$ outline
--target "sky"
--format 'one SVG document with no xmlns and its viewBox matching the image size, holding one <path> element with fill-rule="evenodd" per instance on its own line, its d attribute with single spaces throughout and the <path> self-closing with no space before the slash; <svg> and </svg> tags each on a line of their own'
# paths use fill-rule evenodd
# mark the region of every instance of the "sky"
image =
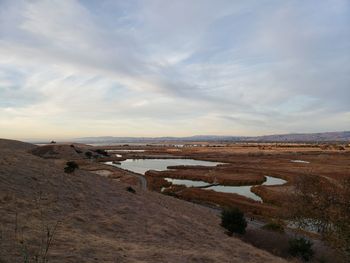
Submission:
<svg viewBox="0 0 350 263">
<path fill-rule="evenodd" d="M 350 130 L 350 0 L 241 0 L 173 0 L 0 0 L 0 137 L 18 139 L 54 139 L 58 140 L 90 136 L 177 136 L 200 135 L 256 135 L 298 132 L 317 132 Z"/>
</svg>

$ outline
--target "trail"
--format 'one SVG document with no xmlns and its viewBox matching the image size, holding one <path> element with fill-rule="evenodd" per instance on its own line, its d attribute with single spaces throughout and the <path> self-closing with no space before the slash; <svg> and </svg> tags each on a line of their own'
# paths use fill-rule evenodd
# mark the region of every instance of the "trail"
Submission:
<svg viewBox="0 0 350 263">
<path fill-rule="evenodd" d="M 148 185 L 146 177 L 144 175 L 136 173 L 132 171 L 125 169 L 123 169 L 119 167 L 115 164 L 111 163 L 112 164 L 106 164 L 105 162 L 105 165 L 112 166 L 115 168 L 116 168 L 122 171 L 126 171 L 132 175 L 138 178 L 140 182 L 141 189 L 147 191 L 148 189 Z"/>
</svg>

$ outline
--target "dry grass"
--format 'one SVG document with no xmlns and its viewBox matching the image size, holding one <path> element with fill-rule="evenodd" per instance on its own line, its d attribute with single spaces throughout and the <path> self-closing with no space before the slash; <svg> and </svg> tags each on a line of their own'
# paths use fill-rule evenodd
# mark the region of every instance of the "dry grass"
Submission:
<svg viewBox="0 0 350 263">
<path fill-rule="evenodd" d="M 212 190 L 206 190 L 195 188 L 187 188 L 180 191 L 174 191 L 178 197 L 186 200 L 199 202 L 211 204 L 217 204 L 223 207 L 237 207 L 246 212 L 251 214 L 269 217 L 277 215 L 277 208 L 269 205 L 260 203 L 253 200 L 237 194 L 231 193 L 226 193 L 216 192 Z"/>
<path fill-rule="evenodd" d="M 211 210 L 186 202 L 152 192 L 145 192 L 137 188 L 135 194 L 126 191 L 126 185 L 109 178 L 98 176 L 80 169 L 71 174 L 63 173 L 64 163 L 40 158 L 19 150 L 1 148 L 0 153 L 0 221 L 2 236 L 0 250 L 1 260 L 5 262 L 21 262 L 21 251 L 16 249 L 12 240 L 16 223 L 16 214 L 28 244 L 37 244 L 38 232 L 33 230 L 39 222 L 40 214 L 33 201 L 40 190 L 44 201 L 42 206 L 45 211 L 45 220 L 50 225 L 59 220 L 60 222 L 48 256 L 49 262 L 283 262 L 283 260 L 257 249 L 234 238 L 227 237 L 219 225 L 219 219 Z"/>
<path fill-rule="evenodd" d="M 167 177 L 180 179 L 184 179 L 197 180 L 204 181 L 210 183 L 217 183 L 225 185 L 247 185 L 260 184 L 264 182 L 265 178 L 262 174 L 258 174 L 251 172 L 233 168 L 229 166 L 227 167 L 195 167 L 177 166 L 173 166 L 172 169 L 176 167 L 176 170 L 157 171 L 148 171 L 145 175 L 152 177 Z"/>
</svg>

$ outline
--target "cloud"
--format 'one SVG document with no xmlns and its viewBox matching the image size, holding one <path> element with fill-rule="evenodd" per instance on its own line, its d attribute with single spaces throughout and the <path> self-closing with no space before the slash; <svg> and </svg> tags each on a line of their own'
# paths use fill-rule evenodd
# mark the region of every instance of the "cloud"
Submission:
<svg viewBox="0 0 350 263">
<path fill-rule="evenodd" d="M 350 38 L 349 25 L 350 4 L 345 0 L 297 3 L 293 1 L 176 1 L 171 3 L 157 0 L 141 1 L 49 1 L 45 0 L 31 1 L 16 0 L 0 2 L 0 136 L 11 137 L 14 133 L 18 138 L 33 137 L 47 138 L 60 135 L 64 137 L 99 135 L 160 135 L 221 134 L 244 135 L 296 131 L 317 131 L 349 129 Z M 38 126 L 42 127 L 40 133 L 35 132 Z"/>
</svg>

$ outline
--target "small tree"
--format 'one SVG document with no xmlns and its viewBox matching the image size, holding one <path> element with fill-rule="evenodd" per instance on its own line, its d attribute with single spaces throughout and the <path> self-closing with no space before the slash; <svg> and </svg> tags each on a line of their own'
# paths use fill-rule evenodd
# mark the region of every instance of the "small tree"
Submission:
<svg viewBox="0 0 350 263">
<path fill-rule="evenodd" d="M 298 238 L 290 239 L 289 242 L 289 252 L 292 256 L 297 257 L 299 257 L 306 261 L 309 261 L 312 257 L 314 253 L 312 249 L 312 247 L 313 243 L 310 241 L 302 237 Z"/>
<path fill-rule="evenodd" d="M 221 226 L 227 229 L 230 234 L 236 233 L 240 234 L 244 234 L 247 226 L 247 223 L 245 219 L 244 214 L 242 211 L 237 208 L 231 208 L 229 209 L 224 209 L 221 214 Z"/>
<path fill-rule="evenodd" d="M 66 167 L 64 169 L 65 173 L 71 173 L 75 171 L 75 169 L 79 169 L 79 167 L 77 163 L 73 161 L 70 161 L 66 163 Z"/>
</svg>

